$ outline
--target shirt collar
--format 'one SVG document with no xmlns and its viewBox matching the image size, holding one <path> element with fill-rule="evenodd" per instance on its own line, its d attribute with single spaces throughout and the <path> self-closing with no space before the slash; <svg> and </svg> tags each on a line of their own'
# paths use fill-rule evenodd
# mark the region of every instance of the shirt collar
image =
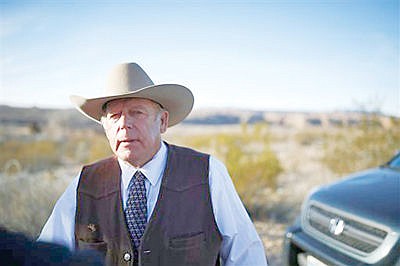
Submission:
<svg viewBox="0 0 400 266">
<path fill-rule="evenodd" d="M 118 158 L 118 160 L 121 170 L 121 177 L 124 184 L 129 184 L 130 180 L 136 171 L 140 171 L 144 174 L 151 184 L 152 186 L 156 185 L 159 180 L 163 174 L 165 167 L 167 156 L 167 147 L 165 143 L 161 142 L 160 150 L 154 155 L 152 159 L 143 166 L 139 168 L 137 168 L 126 162 Z"/>
</svg>

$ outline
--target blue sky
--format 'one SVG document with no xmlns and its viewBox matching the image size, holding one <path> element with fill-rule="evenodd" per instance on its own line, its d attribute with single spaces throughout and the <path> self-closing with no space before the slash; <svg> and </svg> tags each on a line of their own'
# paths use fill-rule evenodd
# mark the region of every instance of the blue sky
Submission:
<svg viewBox="0 0 400 266">
<path fill-rule="evenodd" d="M 68 97 L 71 93 L 91 97 L 100 95 L 105 85 L 106 76 L 113 65 L 123 62 L 138 62 L 156 83 L 177 83 L 189 87 L 195 95 L 195 108 L 216 107 L 233 107 L 262 110 L 321 111 L 364 109 L 371 110 L 380 110 L 387 114 L 400 116 L 399 25 L 399 1 L 332 1 L 290 1 L 63 1 L 0 1 L 0 104 L 23 106 L 56 107 L 71 108 Z"/>
</svg>

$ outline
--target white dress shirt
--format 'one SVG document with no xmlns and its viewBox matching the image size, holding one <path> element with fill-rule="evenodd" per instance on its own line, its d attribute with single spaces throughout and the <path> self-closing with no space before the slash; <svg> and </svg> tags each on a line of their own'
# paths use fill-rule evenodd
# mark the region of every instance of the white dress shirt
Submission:
<svg viewBox="0 0 400 266">
<path fill-rule="evenodd" d="M 264 251 L 263 245 L 235 189 L 227 170 L 223 163 L 210 155 L 209 168 L 209 181 L 212 205 L 216 222 L 223 239 L 220 251 L 221 258 L 224 265 L 229 266 L 238 265 L 261 266 L 267 265 L 266 257 Z M 57 243 L 68 247 L 73 251 L 75 247 L 74 230 L 75 222 L 76 200 L 76 194 L 80 173 L 71 183 L 56 203 L 50 216 L 42 230 L 38 240 L 41 241 Z M 163 142 L 161 148 L 151 160 L 141 168 L 136 168 L 122 160 L 118 160 L 121 170 L 121 189 L 124 210 L 125 209 L 128 192 L 128 185 L 135 172 L 139 169 L 146 177 L 145 183 L 147 198 L 148 220 L 149 220 L 156 204 L 167 159 L 167 147 Z"/>
</svg>

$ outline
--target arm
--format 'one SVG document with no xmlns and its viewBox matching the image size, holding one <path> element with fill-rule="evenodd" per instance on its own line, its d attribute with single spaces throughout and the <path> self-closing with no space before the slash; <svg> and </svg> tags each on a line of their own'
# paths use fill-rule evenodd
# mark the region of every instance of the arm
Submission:
<svg viewBox="0 0 400 266">
<path fill-rule="evenodd" d="M 210 156 L 210 169 L 209 178 L 211 195 L 215 219 L 223 239 L 220 253 L 224 266 L 244 265 L 266 266 L 267 263 L 263 245 L 235 189 L 226 167 L 218 160 Z"/>
<path fill-rule="evenodd" d="M 57 201 L 51 214 L 43 228 L 39 237 L 37 241 L 56 243 L 67 247 L 71 250 L 74 250 L 75 246 L 75 239 L 74 235 L 76 204 L 76 192 L 79 180 L 79 174 L 70 184 L 65 191 Z"/>
</svg>

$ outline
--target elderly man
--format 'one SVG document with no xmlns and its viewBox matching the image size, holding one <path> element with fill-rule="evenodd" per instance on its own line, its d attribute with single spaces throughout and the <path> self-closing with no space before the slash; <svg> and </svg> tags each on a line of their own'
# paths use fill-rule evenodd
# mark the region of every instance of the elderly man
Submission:
<svg viewBox="0 0 400 266">
<path fill-rule="evenodd" d="M 169 127 L 179 123 L 189 114 L 193 106 L 193 95 L 186 87 L 174 84 L 155 85 L 141 67 L 134 63 L 117 65 L 111 73 L 104 97 L 87 99 L 77 96 L 71 96 L 71 100 L 80 112 L 102 124 L 114 156 L 84 167 L 57 202 L 52 213 L 42 231 L 39 240 L 53 242 L 67 246 L 73 250 L 93 249 L 104 253 L 106 265 L 197 265 L 201 266 L 214 265 L 244 265 L 261 266 L 267 264 L 263 246 L 246 211 L 237 194 L 225 166 L 212 156 L 186 148 L 168 144 L 162 140 L 161 135 Z"/>
</svg>

